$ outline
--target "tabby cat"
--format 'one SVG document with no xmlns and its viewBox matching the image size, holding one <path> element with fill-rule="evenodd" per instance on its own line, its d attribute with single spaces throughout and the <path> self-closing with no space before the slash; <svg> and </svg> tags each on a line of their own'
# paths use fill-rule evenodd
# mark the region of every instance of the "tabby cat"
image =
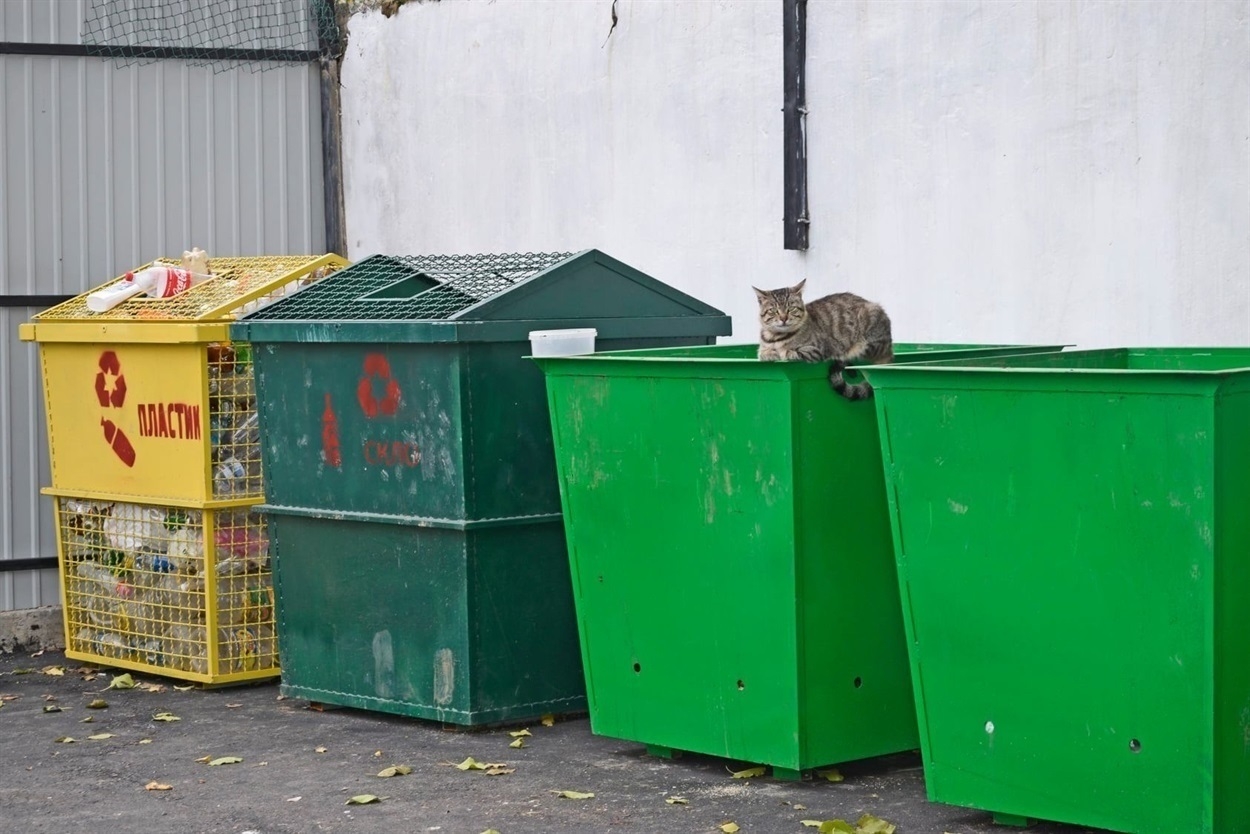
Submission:
<svg viewBox="0 0 1250 834">
<path fill-rule="evenodd" d="M 805 304 L 802 296 L 805 280 L 793 287 L 768 290 L 754 288 L 758 299 L 761 330 L 758 357 L 761 361 L 793 361 L 816 362 L 830 361 L 829 382 L 834 391 L 852 401 L 873 396 L 871 387 L 867 382 L 851 385 L 843 380 L 842 372 L 846 366 L 857 362 L 877 364 L 890 362 L 893 358 L 891 327 L 890 321 L 882 306 L 850 293 L 835 293 Z"/>
</svg>

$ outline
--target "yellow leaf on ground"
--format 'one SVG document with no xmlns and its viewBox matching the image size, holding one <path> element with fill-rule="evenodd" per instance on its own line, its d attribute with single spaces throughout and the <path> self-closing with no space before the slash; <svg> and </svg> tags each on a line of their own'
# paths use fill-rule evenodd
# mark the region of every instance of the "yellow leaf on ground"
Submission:
<svg viewBox="0 0 1250 834">
<path fill-rule="evenodd" d="M 380 802 L 381 798 L 375 795 L 369 794 L 361 794 L 350 798 L 344 803 L 351 805 L 362 805 Z"/>
<path fill-rule="evenodd" d="M 156 781 L 152 781 L 145 785 L 145 789 L 149 791 L 167 791 L 172 789 L 172 785 L 164 784 Z"/>
<path fill-rule="evenodd" d="M 160 712 L 153 715 L 153 720 L 163 722 L 172 722 L 182 720 L 177 716 L 168 712 Z"/>
<path fill-rule="evenodd" d="M 836 783 L 844 781 L 844 778 L 840 771 L 835 768 L 830 768 L 816 771 L 816 775 L 828 781 Z"/>
<path fill-rule="evenodd" d="M 142 739 L 138 741 L 138 744 L 142 745 L 151 744 L 153 740 L 149 739 Z"/>
<path fill-rule="evenodd" d="M 524 738 L 515 738 L 509 745 L 510 748 L 514 748 L 519 749 L 525 747 Z"/>
<path fill-rule="evenodd" d="M 381 778 L 389 778 L 401 775 L 407 775 L 411 773 L 411 768 L 406 765 L 396 765 L 385 768 L 376 775 Z"/>
<path fill-rule="evenodd" d="M 576 800 L 584 800 L 594 798 L 595 794 L 592 792 L 583 792 L 564 790 L 552 790 L 560 798 Z"/>
<path fill-rule="evenodd" d="M 498 767 L 492 767 L 488 768 L 484 771 L 487 776 L 492 776 L 507 775 L 515 772 L 515 768 L 508 768 L 500 766 Z"/>
<path fill-rule="evenodd" d="M 94 699 L 85 706 L 89 709 L 103 709 L 108 707 L 108 703 L 102 699 Z"/>
<path fill-rule="evenodd" d="M 89 735 L 87 740 L 104 740 L 110 738 L 115 737 L 115 734 L 107 733 L 98 733 L 100 734 Z"/>
<path fill-rule="evenodd" d="M 179 686 L 175 685 L 174 688 L 177 691 L 189 691 L 195 688 L 195 685 Z"/>
<path fill-rule="evenodd" d="M 478 770 L 485 770 L 486 766 L 478 762 L 471 757 L 467 757 L 464 761 L 454 766 L 461 771 Z"/>
<path fill-rule="evenodd" d="M 732 772 L 732 777 L 736 779 L 741 779 L 758 777 L 764 775 L 766 768 L 762 766 L 758 766 L 734 772 Z"/>
<path fill-rule="evenodd" d="M 71 737 L 66 736 L 62 736 L 54 739 L 54 743 L 73 743 L 76 741 Z"/>
<path fill-rule="evenodd" d="M 204 756 L 194 760 L 198 763 L 207 763 L 211 760 L 212 756 Z"/>
<path fill-rule="evenodd" d="M 666 803 L 673 805 L 688 805 L 688 800 L 682 797 L 678 797 L 669 797 L 665 799 Z"/>
<path fill-rule="evenodd" d="M 740 831 L 740 827 L 734 822 L 730 821 L 719 826 L 719 829 L 726 834 L 735 834 Z"/>
<path fill-rule="evenodd" d="M 509 735 L 513 737 L 513 738 L 528 737 L 532 736 L 532 733 L 527 729 L 523 729 L 516 731 L 510 731 Z"/>
<path fill-rule="evenodd" d="M 543 726 L 550 727 L 554 726 L 555 718 L 553 714 L 546 714 L 541 717 L 541 722 Z"/>
<path fill-rule="evenodd" d="M 864 814 L 857 822 L 857 834 L 895 834 L 896 826 L 871 814 Z"/>
<path fill-rule="evenodd" d="M 208 762 L 208 766 L 219 766 L 240 763 L 244 760 L 240 757 L 230 756 L 225 756 L 214 759 Z"/>
<path fill-rule="evenodd" d="M 51 665 L 53 666 L 46 666 L 41 670 L 43 674 L 51 676 L 65 676 L 65 669 L 61 666 Z"/>
<path fill-rule="evenodd" d="M 327 752 L 327 748 L 323 746 L 319 746 L 315 748 L 315 752 L 319 754 L 323 754 Z"/>
<path fill-rule="evenodd" d="M 128 673 L 124 673 L 113 677 L 108 685 L 107 689 L 131 689 L 135 688 L 135 683 L 132 676 Z"/>
</svg>

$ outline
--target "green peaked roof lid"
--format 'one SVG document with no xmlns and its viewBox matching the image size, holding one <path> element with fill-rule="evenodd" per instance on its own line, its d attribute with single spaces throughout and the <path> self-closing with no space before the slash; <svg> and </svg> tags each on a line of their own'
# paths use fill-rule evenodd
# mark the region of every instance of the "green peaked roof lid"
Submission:
<svg viewBox="0 0 1250 834">
<path fill-rule="evenodd" d="M 733 331 L 730 316 L 599 251 L 592 249 L 577 253 L 547 253 L 398 256 L 374 254 L 236 322 L 231 329 L 232 339 L 260 342 L 427 342 L 526 341 L 531 330 L 594 327 L 601 339 L 704 337 L 728 335 Z"/>
</svg>

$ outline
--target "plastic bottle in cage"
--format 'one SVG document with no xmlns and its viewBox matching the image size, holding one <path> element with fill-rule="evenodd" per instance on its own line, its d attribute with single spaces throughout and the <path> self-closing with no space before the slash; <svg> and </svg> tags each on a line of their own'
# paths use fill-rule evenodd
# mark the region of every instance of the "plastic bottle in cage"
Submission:
<svg viewBox="0 0 1250 834">
<path fill-rule="evenodd" d="M 91 562 L 79 562 L 76 567 L 77 574 L 84 579 L 97 583 L 107 594 L 123 599 L 128 598 L 133 595 L 133 588 L 108 569 Z"/>
<path fill-rule="evenodd" d="M 188 270 L 170 266 L 155 266 L 136 272 L 127 272 L 122 280 L 88 295 L 86 305 L 91 312 L 104 312 L 139 294 L 146 294 L 152 298 L 169 298 L 185 291 L 209 276 L 195 273 Z"/>
<path fill-rule="evenodd" d="M 216 467 L 214 479 L 215 494 L 224 495 L 244 491 L 246 487 L 247 471 L 245 466 L 232 455 L 223 461 Z"/>
</svg>

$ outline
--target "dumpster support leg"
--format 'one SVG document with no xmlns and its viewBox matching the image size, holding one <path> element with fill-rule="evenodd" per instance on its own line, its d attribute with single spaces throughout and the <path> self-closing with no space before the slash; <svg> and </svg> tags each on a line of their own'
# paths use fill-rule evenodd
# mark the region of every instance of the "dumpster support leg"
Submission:
<svg viewBox="0 0 1250 834">
<path fill-rule="evenodd" d="M 802 771 L 788 768 L 772 766 L 772 778 L 783 781 L 800 781 L 802 777 Z"/>
<path fill-rule="evenodd" d="M 1036 820 L 1023 816 L 1012 814 L 994 812 L 992 815 L 993 822 L 999 825 L 1021 827 L 1027 827 L 1036 823 Z"/>
</svg>

